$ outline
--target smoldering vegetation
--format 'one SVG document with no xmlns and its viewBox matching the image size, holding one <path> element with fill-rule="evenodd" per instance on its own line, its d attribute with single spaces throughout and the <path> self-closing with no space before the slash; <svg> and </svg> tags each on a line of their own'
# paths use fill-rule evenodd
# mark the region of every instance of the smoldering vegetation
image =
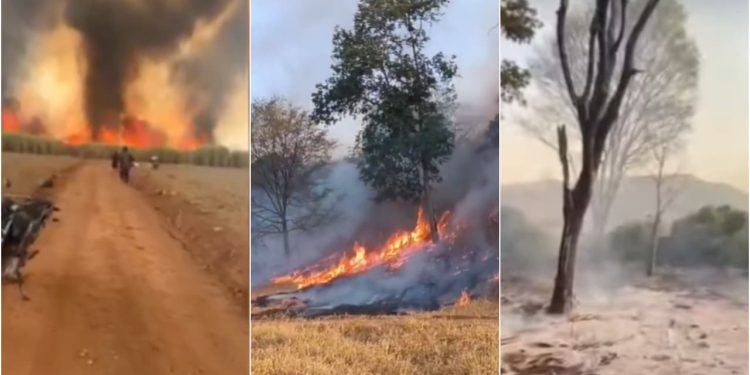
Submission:
<svg viewBox="0 0 750 375">
<path fill-rule="evenodd" d="M 599 239 L 588 230 L 581 239 L 576 280 L 577 297 L 581 303 L 599 303 L 615 298 L 617 290 L 628 286 L 641 285 L 649 279 L 645 274 L 651 246 L 657 246 L 655 279 L 670 279 L 686 289 L 701 288 L 711 288 L 715 292 L 740 301 L 747 301 L 748 233 L 747 211 L 727 206 L 708 205 L 665 223 L 658 231 L 656 243 L 651 242 L 653 224 L 649 219 L 627 221 L 615 227 Z M 504 280 L 524 280 L 549 286 L 555 273 L 559 228 L 543 227 L 532 222 L 523 211 L 511 206 L 502 206 L 501 211 L 501 273 Z"/>
<path fill-rule="evenodd" d="M 491 132 L 479 132 L 480 137 L 468 138 L 458 142 L 451 157 L 441 168 L 442 182 L 436 187 L 433 195 L 436 212 L 451 211 L 453 223 L 461 223 L 461 230 L 454 244 L 437 244 L 433 250 L 414 253 L 400 268 L 394 270 L 386 266 L 376 267 L 361 274 L 334 280 L 329 285 L 304 291 L 296 297 L 310 302 L 305 313 L 309 315 L 324 314 L 330 309 L 355 313 L 361 310 L 383 313 L 414 309 L 431 310 L 454 301 L 465 291 L 474 295 L 491 296 L 494 292 L 488 289 L 493 277 L 498 274 L 497 222 L 490 219 L 498 210 L 499 161 L 495 140 L 486 137 Z M 320 188 L 332 189 L 333 193 L 328 196 L 336 210 L 335 219 L 326 225 L 309 232 L 294 232 L 290 235 L 291 253 L 285 257 L 281 236 L 265 236 L 261 239 L 255 238 L 252 249 L 252 283 L 257 286 L 269 283 L 271 277 L 286 274 L 312 263 L 334 262 L 349 252 L 355 242 L 368 246 L 378 246 L 391 234 L 399 230 L 410 230 L 415 224 L 418 206 L 409 202 L 376 202 L 372 191 L 361 182 L 355 162 L 349 160 L 333 162 L 320 173 Z M 255 198 L 262 193 L 258 190 L 253 192 Z"/>
<path fill-rule="evenodd" d="M 543 309 L 548 305 L 556 269 L 559 229 L 537 225 L 524 211 L 505 206 L 501 208 L 501 284 L 503 353 L 508 353 L 505 362 L 512 356 L 532 362 L 544 357 L 564 368 L 600 368 L 605 366 L 614 373 L 637 373 L 654 369 L 692 369 L 695 373 L 712 372 L 717 361 L 740 372 L 747 366 L 747 309 L 748 303 L 747 212 L 727 206 L 707 205 L 670 221 L 658 232 L 656 266 L 653 276 L 647 277 L 646 272 L 651 242 L 651 224 L 648 219 L 625 222 L 616 226 L 597 242 L 589 230 L 581 239 L 577 262 L 574 309 L 570 315 L 556 316 L 545 314 Z"/>
<path fill-rule="evenodd" d="M 128 112 L 127 91 L 140 77 L 144 63 L 163 63 L 169 65 L 169 82 L 179 93 L 183 114 L 172 114 L 173 118 L 191 117 L 193 136 L 207 143 L 214 143 L 217 124 L 229 105 L 230 95 L 236 88 L 237 80 L 247 76 L 248 20 L 248 2 L 239 0 L 199 1 L 151 0 L 108 1 L 88 0 L 34 0 L 30 1 L 6 1 L 2 3 L 3 99 L 19 97 L 25 83 L 40 73 L 35 58 L 40 38 L 62 27 L 73 31 L 80 36 L 81 46 L 77 71 L 64 73 L 79 76 L 82 86 L 81 99 L 85 119 L 95 139 L 101 127 L 117 127 L 121 120 L 120 116 Z M 48 118 L 45 126 L 59 126 L 51 120 L 61 121 L 70 119 Z M 21 110 L 27 110 L 28 103 L 21 102 Z M 58 76 L 51 80 L 69 80 Z M 145 114 L 136 113 L 129 115 L 141 116 Z"/>
</svg>

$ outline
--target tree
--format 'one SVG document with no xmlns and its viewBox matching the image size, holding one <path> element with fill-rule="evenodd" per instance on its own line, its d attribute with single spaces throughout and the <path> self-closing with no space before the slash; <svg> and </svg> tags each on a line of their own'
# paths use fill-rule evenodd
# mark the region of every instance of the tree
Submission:
<svg viewBox="0 0 750 375">
<path fill-rule="evenodd" d="M 251 168 L 254 187 L 259 189 L 263 194 L 253 194 L 251 205 L 253 214 L 258 223 L 253 228 L 254 236 L 261 237 L 272 234 L 282 234 L 285 255 L 290 253 L 289 234 L 294 231 L 307 231 L 326 223 L 332 218 L 333 206 L 325 202 L 331 191 L 317 183 L 317 174 L 330 159 L 330 151 L 336 144 L 327 138 L 327 133 L 313 122 L 305 111 L 278 98 L 253 101 L 252 106 L 251 131 Z"/>
<path fill-rule="evenodd" d="M 501 15 L 501 29 L 503 37 L 517 43 L 527 43 L 531 42 L 536 30 L 543 25 L 536 17 L 536 10 L 530 7 L 527 0 L 502 0 L 500 9 Z M 528 85 L 531 76 L 528 70 L 520 67 L 514 62 L 503 58 L 501 65 L 501 98 L 504 102 L 509 103 L 516 101 L 524 103 L 522 92 L 521 90 Z"/>
<path fill-rule="evenodd" d="M 452 153 L 454 136 L 447 116 L 442 110 L 455 96 L 452 80 L 456 73 L 455 56 L 449 58 L 440 52 L 429 58 L 424 51 L 429 38 L 425 29 L 439 19 L 441 9 L 448 0 L 399 0 L 395 1 L 373 0 L 361 0 L 350 31 L 337 26 L 333 38 L 333 75 L 325 82 L 317 85 L 313 97 L 314 106 L 313 119 L 330 125 L 345 116 L 362 116 L 363 127 L 356 138 L 360 156 L 358 163 L 361 179 L 375 189 L 377 199 L 421 201 L 432 230 L 433 242 L 437 239 L 437 220 L 430 197 L 431 186 L 440 181 L 438 166 Z"/>
<path fill-rule="evenodd" d="M 662 143 L 657 145 L 652 149 L 652 153 L 656 171 L 653 176 L 655 187 L 655 205 L 649 240 L 649 252 L 646 262 L 646 275 L 650 277 L 653 275 L 656 265 L 659 246 L 659 239 L 658 234 L 662 219 L 665 212 L 671 205 L 678 195 L 682 179 L 676 173 L 669 176 L 664 173 L 670 158 L 678 151 L 679 144 L 672 140 L 666 140 Z"/>
<path fill-rule="evenodd" d="M 653 147 L 661 147 L 665 140 L 657 134 L 665 127 L 673 128 L 675 123 L 687 125 L 679 127 L 680 134 L 690 132 L 689 120 L 693 116 L 698 81 L 699 55 L 696 45 L 686 32 L 686 15 L 682 5 L 677 0 L 663 0 L 652 16 L 653 20 L 644 28 L 639 49 L 634 52 L 634 61 L 638 62 L 641 73 L 630 82 L 631 89 L 626 91 L 618 117 L 611 130 L 604 149 L 592 200 L 592 222 L 595 234 L 601 237 L 607 229 L 611 208 L 624 176 L 633 169 L 644 166 L 649 161 Z M 542 95 L 531 104 L 534 119 L 526 119 L 521 122 L 523 128 L 546 145 L 556 149 L 555 132 L 551 125 L 579 120 L 576 106 L 568 99 L 568 88 L 561 70 L 556 37 L 550 37 L 541 44 L 529 65 L 533 85 Z M 566 22 L 566 33 L 564 37 L 571 75 L 578 82 L 585 80 L 588 72 L 589 52 L 589 34 L 594 9 L 588 8 L 571 16 Z M 640 0 L 627 7 L 626 28 L 633 28 L 638 12 L 646 2 Z M 624 55 L 620 55 L 615 58 L 621 67 Z M 615 73 L 620 74 L 616 66 Z"/>
<path fill-rule="evenodd" d="M 557 15 L 556 33 L 559 57 L 568 96 L 575 110 L 581 138 L 581 163 L 579 175 L 572 189 L 570 185 L 570 167 L 567 135 L 564 124 L 557 128 L 558 152 L 563 173 L 562 194 L 564 220 L 560 243 L 557 271 L 553 293 L 548 311 L 559 314 L 568 311 L 572 301 L 577 245 L 586 211 L 589 205 L 608 137 L 618 118 L 621 106 L 630 82 L 637 73 L 634 57 L 637 43 L 649 19 L 660 0 L 648 0 L 626 38 L 628 0 L 597 0 L 595 11 L 591 19 L 588 40 L 588 54 L 586 73 L 581 92 L 577 91 L 568 58 L 566 42 L 566 15 L 569 1 L 561 0 Z M 613 82 L 619 64 L 619 79 Z M 620 52 L 625 53 L 622 59 L 617 58 Z M 614 93 L 609 91 L 615 83 Z M 620 46 L 624 43 L 624 52 Z"/>
<path fill-rule="evenodd" d="M 729 266 L 747 270 L 748 262 L 748 229 L 747 212 L 726 206 L 706 206 L 695 212 L 673 222 L 670 236 L 664 239 L 659 258 L 665 263 L 677 266 L 700 266 L 713 265 L 722 267 Z"/>
</svg>

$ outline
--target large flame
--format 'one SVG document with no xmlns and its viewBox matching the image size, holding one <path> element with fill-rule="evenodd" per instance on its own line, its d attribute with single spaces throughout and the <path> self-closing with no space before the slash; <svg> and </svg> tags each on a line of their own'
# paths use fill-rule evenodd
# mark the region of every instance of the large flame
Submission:
<svg viewBox="0 0 750 375">
<path fill-rule="evenodd" d="M 225 9 L 216 17 L 198 22 L 191 35 L 182 40 L 172 54 L 152 59 L 145 58 L 139 62 L 133 78 L 125 87 L 123 113 L 114 115 L 109 123 L 89 124 L 84 111 L 84 84 L 88 67 L 83 54 L 85 42 L 78 31 L 68 26 L 60 14 L 56 26 L 35 36 L 24 58 L 24 74 L 14 78 L 15 85 L 10 95 L 20 103 L 16 110 L 2 108 L 2 131 L 43 134 L 74 146 L 91 142 L 144 148 L 163 147 L 192 150 L 216 141 L 227 144 L 227 139 L 233 140 L 232 147 L 247 149 L 247 136 L 240 138 L 248 130 L 247 109 L 249 104 L 246 76 L 235 90 L 230 86 L 232 102 L 220 113 L 213 131 L 222 135 L 211 140 L 211 134 L 197 134 L 195 124 L 197 114 L 213 105 L 211 101 L 202 97 L 189 97 L 184 87 L 174 77 L 175 67 L 185 59 L 204 52 L 228 26 L 232 16 L 241 9 L 241 1 L 228 2 Z M 44 131 L 33 131 L 40 126 Z"/>
<path fill-rule="evenodd" d="M 3 108 L 2 113 L 2 132 L 16 132 L 20 130 L 20 126 L 16 114 L 11 111 L 11 110 Z"/>
<path fill-rule="evenodd" d="M 385 265 L 393 269 L 401 267 L 412 254 L 422 251 L 428 251 L 435 246 L 431 241 L 432 233 L 429 223 L 425 218 L 421 207 L 418 212 L 417 224 L 411 231 L 400 231 L 395 233 L 388 238 L 384 245 L 375 249 L 369 249 L 361 244 L 355 243 L 351 252 L 343 255 L 338 262 L 326 267 L 315 265 L 307 269 L 320 269 L 309 271 L 300 271 L 272 279 L 274 284 L 293 283 L 300 289 L 316 285 L 325 284 L 344 276 L 350 276 L 362 273 L 374 267 Z M 441 217 L 438 223 L 438 236 L 441 241 L 450 242 L 455 237 L 455 233 L 449 229 L 450 213 L 446 211 Z"/>
</svg>

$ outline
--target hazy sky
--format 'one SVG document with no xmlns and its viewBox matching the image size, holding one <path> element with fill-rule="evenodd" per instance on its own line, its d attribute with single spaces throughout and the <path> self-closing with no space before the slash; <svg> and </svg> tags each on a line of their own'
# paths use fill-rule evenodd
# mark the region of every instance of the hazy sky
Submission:
<svg viewBox="0 0 750 375">
<path fill-rule="evenodd" d="M 683 0 L 688 16 L 687 32 L 696 40 L 701 55 L 698 101 L 688 145 L 682 161 L 682 171 L 710 181 L 727 183 L 743 190 L 748 191 L 748 0 L 707 1 L 703 0 Z M 547 178 L 560 178 L 560 166 L 555 153 L 522 133 L 511 116 L 506 116 L 502 128 L 502 180 L 503 184 Z M 554 15 L 558 2 L 547 0 L 531 0 L 531 4 L 536 8 L 545 26 L 537 36 L 551 32 L 555 24 Z M 530 46 L 518 46 L 502 39 L 501 52 L 503 56 L 523 63 L 532 50 Z"/>
<path fill-rule="evenodd" d="M 252 5 L 251 62 L 251 97 L 258 98 L 279 95 L 308 109 L 312 108 L 311 95 L 317 83 L 321 83 L 330 76 L 333 31 L 335 26 L 351 27 L 358 2 L 353 0 L 288 0 L 284 1 L 254 1 Z M 470 103 L 476 107 L 495 111 L 479 125 L 484 126 L 497 109 L 498 51 L 498 0 L 453 0 L 444 10 L 444 15 L 429 33 L 432 39 L 429 48 L 431 54 L 441 50 L 447 55 L 456 54 L 460 77 L 455 80 L 459 102 Z M 352 145 L 360 125 L 355 119 L 348 119 L 330 127 L 330 134 L 340 143 L 335 156 L 343 156 Z"/>
</svg>

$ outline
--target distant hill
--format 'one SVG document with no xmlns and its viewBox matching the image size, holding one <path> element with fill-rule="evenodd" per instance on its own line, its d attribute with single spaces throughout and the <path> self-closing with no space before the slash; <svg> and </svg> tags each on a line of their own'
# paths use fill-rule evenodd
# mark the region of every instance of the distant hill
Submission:
<svg viewBox="0 0 750 375">
<path fill-rule="evenodd" d="M 510 206 L 522 211 L 529 221 L 537 225 L 556 231 L 561 227 L 561 182 L 556 180 L 545 180 L 536 182 L 502 185 L 501 200 L 503 206 Z M 729 205 L 737 209 L 748 210 L 748 194 L 726 184 L 705 181 L 690 175 L 679 175 L 682 183 L 678 197 L 670 207 L 666 217 L 668 221 L 695 211 L 706 205 Z M 631 221 L 644 219 L 653 212 L 655 201 L 653 180 L 646 176 L 632 176 L 624 180 L 614 204 L 609 224 L 610 228 Z"/>
</svg>

